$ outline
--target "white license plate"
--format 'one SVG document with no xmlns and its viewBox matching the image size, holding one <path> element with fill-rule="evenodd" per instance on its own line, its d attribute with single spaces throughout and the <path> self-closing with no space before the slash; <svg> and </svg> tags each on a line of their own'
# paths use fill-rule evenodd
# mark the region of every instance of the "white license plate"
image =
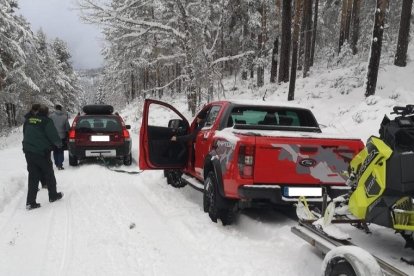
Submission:
<svg viewBox="0 0 414 276">
<path fill-rule="evenodd" d="M 106 135 L 98 135 L 100 136 L 93 135 L 95 136 L 91 136 L 91 141 L 96 142 L 108 142 L 110 141 L 110 137 Z"/>
<path fill-rule="evenodd" d="M 322 188 L 320 187 L 314 187 L 310 188 L 304 187 L 289 187 L 287 188 L 288 194 L 288 196 L 293 197 L 306 196 L 321 197 L 322 195 Z"/>
<path fill-rule="evenodd" d="M 86 150 L 85 152 L 85 156 L 88 157 L 98 157 L 102 156 L 103 157 L 116 157 L 116 150 Z"/>
</svg>

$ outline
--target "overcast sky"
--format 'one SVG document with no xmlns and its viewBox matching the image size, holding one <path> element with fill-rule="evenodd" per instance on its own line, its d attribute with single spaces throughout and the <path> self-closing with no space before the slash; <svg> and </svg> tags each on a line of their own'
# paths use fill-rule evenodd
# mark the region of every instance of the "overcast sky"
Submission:
<svg viewBox="0 0 414 276">
<path fill-rule="evenodd" d="M 100 54 L 103 42 L 102 36 L 96 26 L 83 23 L 79 18 L 75 7 L 74 0 L 19 0 L 20 12 L 31 24 L 34 32 L 42 28 L 50 40 L 56 37 L 60 38 L 67 42 L 72 58 L 72 62 L 75 68 L 80 69 L 96 68 L 101 66 L 103 58 Z"/>
</svg>

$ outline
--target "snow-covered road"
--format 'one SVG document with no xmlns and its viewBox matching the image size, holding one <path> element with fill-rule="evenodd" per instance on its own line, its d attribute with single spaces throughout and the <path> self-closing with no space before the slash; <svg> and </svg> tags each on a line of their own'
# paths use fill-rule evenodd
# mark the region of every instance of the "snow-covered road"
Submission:
<svg viewBox="0 0 414 276">
<path fill-rule="evenodd" d="M 98 164 L 83 164 L 75 168 L 68 166 L 66 157 L 64 171 L 55 171 L 59 189 L 66 194 L 60 202 L 48 203 L 47 191 L 42 189 L 38 194 L 38 202 L 42 204 L 41 208 L 30 211 L 25 210 L 27 175 L 25 160 L 21 148 L 21 133 L 16 132 L 6 142 L 7 146 L 0 153 L 1 166 L 0 171 L 1 190 L 0 199 L 0 275 L 255 275 L 320 275 L 321 256 L 308 245 L 290 232 L 290 227 L 296 223 L 281 213 L 273 211 L 243 213 L 235 225 L 228 227 L 212 223 L 202 209 L 202 194 L 188 187 L 179 190 L 167 185 L 160 171 L 148 171 L 136 176 L 113 172 Z M 133 154 L 137 159 L 137 141 L 134 141 Z M 136 169 L 136 160 L 132 167 L 123 169 Z"/>
</svg>

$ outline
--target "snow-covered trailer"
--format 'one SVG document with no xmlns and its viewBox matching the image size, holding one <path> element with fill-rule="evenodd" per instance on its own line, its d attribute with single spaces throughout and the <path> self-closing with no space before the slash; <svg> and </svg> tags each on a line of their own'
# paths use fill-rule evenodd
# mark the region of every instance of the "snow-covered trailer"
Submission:
<svg viewBox="0 0 414 276">
<path fill-rule="evenodd" d="M 406 276 L 411 275 L 402 271 L 394 265 L 376 256 L 347 240 L 337 240 L 327 235 L 310 224 L 305 222 L 299 222 L 299 225 L 291 227 L 291 231 L 298 236 L 306 241 L 320 251 L 325 255 L 322 266 L 323 275 L 328 276 L 334 275 L 361 276 L 369 275 L 372 276 L 386 275 L 399 276 Z"/>
</svg>

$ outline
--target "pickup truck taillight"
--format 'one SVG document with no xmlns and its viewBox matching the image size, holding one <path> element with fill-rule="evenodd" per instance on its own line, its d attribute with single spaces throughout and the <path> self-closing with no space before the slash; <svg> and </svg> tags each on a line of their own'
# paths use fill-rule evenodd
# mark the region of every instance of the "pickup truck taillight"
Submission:
<svg viewBox="0 0 414 276">
<path fill-rule="evenodd" d="M 239 149 L 238 162 L 239 173 L 242 178 L 253 178 L 253 174 L 254 170 L 253 169 L 254 165 L 254 161 L 255 147 L 251 145 L 240 145 Z"/>
<path fill-rule="evenodd" d="M 75 142 L 75 139 L 76 133 L 75 129 L 71 129 L 69 132 L 68 136 L 69 140 L 69 142 Z"/>
</svg>

